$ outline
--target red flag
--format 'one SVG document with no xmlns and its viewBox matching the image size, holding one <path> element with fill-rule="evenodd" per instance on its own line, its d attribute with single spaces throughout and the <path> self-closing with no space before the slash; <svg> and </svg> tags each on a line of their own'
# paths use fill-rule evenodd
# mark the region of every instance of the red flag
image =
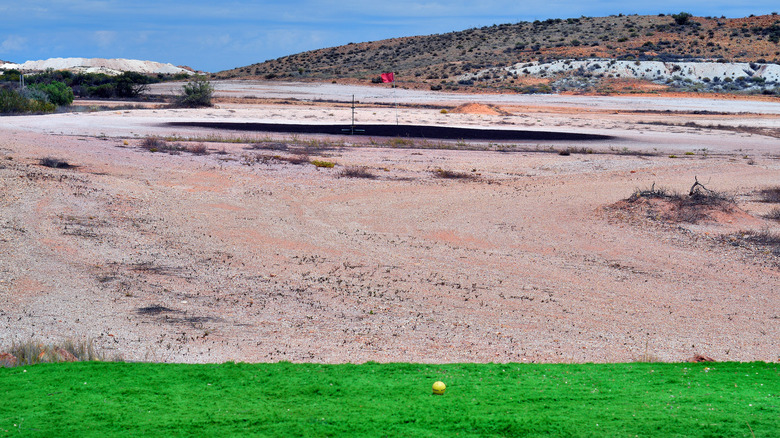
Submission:
<svg viewBox="0 0 780 438">
<path fill-rule="evenodd" d="M 381 74 L 381 78 L 383 83 L 390 83 L 394 82 L 394 73 L 390 72 L 392 73 L 383 73 Z"/>
</svg>

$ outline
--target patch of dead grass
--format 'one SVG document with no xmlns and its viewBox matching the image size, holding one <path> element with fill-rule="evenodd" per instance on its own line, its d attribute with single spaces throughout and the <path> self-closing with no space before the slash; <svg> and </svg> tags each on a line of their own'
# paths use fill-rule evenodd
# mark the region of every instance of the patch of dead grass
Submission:
<svg viewBox="0 0 780 438">
<path fill-rule="evenodd" d="M 636 217 L 644 217 L 656 221 L 674 223 L 697 223 L 705 221 L 717 221 L 728 220 L 729 215 L 737 212 L 738 208 L 731 198 L 721 193 L 708 190 L 698 190 L 695 185 L 689 194 L 685 195 L 662 188 L 656 188 L 654 184 L 650 189 L 637 190 L 628 198 L 612 205 L 611 209 L 629 212 Z"/>
</svg>

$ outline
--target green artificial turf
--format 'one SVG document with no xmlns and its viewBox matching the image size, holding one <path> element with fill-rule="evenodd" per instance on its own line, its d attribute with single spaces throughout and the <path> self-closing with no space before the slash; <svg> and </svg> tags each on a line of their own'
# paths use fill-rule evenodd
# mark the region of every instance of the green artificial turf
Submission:
<svg viewBox="0 0 780 438">
<path fill-rule="evenodd" d="M 767 437 L 780 435 L 780 364 L 771 363 L 489 364 L 390 364 L 332 365 L 280 363 L 203 365 L 85 362 L 0 368 L 0 436 L 393 436 L 447 437 L 452 436 L 636 436 Z M 444 396 L 432 395 L 431 386 L 438 379 L 448 384 Z"/>
</svg>

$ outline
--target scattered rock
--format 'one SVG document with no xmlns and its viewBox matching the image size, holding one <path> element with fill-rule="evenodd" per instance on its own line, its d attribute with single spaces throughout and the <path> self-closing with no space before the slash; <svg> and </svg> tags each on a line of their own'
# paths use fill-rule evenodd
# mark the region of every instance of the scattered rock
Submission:
<svg viewBox="0 0 780 438">
<path fill-rule="evenodd" d="M 9 353 L 0 353 L 0 367 L 13 367 L 17 365 L 17 358 L 13 355 Z"/>
<path fill-rule="evenodd" d="M 689 362 L 697 363 L 704 362 L 715 362 L 715 359 L 714 359 L 710 357 L 698 354 L 695 354 L 690 360 L 689 358 Z"/>
<path fill-rule="evenodd" d="M 65 362 L 75 362 L 80 360 L 74 355 L 70 352 L 60 347 L 55 348 L 55 352 L 57 356 L 58 361 Z"/>
</svg>

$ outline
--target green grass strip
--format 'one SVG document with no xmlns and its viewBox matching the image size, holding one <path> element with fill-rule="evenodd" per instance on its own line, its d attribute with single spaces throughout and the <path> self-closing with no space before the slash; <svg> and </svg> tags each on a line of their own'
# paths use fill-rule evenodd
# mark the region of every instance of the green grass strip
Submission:
<svg viewBox="0 0 780 438">
<path fill-rule="evenodd" d="M 336 365 L 279 363 L 271 364 L 173 364 L 84 362 L 39 365 L 0 369 L 0 436 L 352 436 L 473 437 L 531 436 L 586 437 L 590 436 L 725 437 L 776 437 L 780 428 L 780 363 L 733 363 L 527 364 L 386 364 Z M 432 395 L 431 386 L 438 379 L 448 384 L 444 396 Z"/>
</svg>

